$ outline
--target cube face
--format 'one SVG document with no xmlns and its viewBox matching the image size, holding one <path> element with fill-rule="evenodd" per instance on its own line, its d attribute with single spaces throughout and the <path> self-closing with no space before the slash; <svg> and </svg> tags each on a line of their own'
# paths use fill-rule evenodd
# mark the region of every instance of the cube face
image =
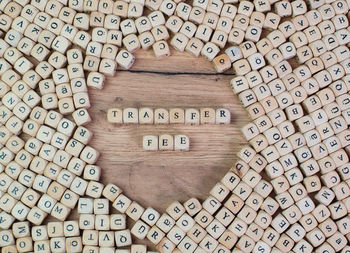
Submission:
<svg viewBox="0 0 350 253">
<path fill-rule="evenodd" d="M 153 109 L 149 108 L 140 108 L 139 111 L 139 123 L 142 124 L 153 124 L 154 122 L 154 114 Z"/>
<path fill-rule="evenodd" d="M 139 118 L 138 109 L 136 108 L 127 108 L 123 110 L 123 123 L 126 123 L 135 124 L 139 122 Z"/>
<path fill-rule="evenodd" d="M 183 135 L 175 135 L 174 140 L 174 147 L 175 151 L 189 151 L 190 147 L 190 141 L 188 137 L 189 136 Z"/>
<path fill-rule="evenodd" d="M 154 151 L 158 150 L 158 136 L 148 135 L 147 135 L 143 137 L 143 149 L 146 150 L 150 151 Z"/>
<path fill-rule="evenodd" d="M 174 148 L 174 137 L 172 135 L 164 134 L 159 136 L 159 150 L 170 151 L 172 151 Z"/>
</svg>

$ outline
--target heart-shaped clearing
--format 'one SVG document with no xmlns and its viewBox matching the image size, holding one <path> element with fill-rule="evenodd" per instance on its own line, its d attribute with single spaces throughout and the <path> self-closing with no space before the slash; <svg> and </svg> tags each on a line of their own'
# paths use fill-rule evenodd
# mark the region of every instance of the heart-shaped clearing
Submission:
<svg viewBox="0 0 350 253">
<path fill-rule="evenodd" d="M 90 94 L 93 106 L 90 110 L 93 121 L 89 124 L 89 128 L 94 130 L 93 146 L 101 151 L 102 155 L 97 164 L 103 168 L 102 183 L 108 183 L 112 182 L 124 189 L 127 195 L 144 206 L 151 206 L 163 212 L 171 202 L 176 200 L 183 202 L 192 197 L 197 197 L 204 200 L 210 190 L 221 178 L 233 164 L 234 158 L 244 142 L 239 129 L 247 123 L 248 119 L 239 102 L 232 92 L 229 83 L 232 76 L 216 74 L 212 69 L 211 64 L 203 58 L 196 59 L 197 65 L 191 66 L 194 58 L 184 53 L 174 52 L 174 56 L 166 59 L 157 60 L 147 51 L 141 51 L 136 54 L 138 60 L 130 71 L 119 71 L 115 77 L 107 78 L 103 91 L 91 90 Z M 136 107 L 169 108 L 175 107 L 188 108 L 192 107 L 199 108 L 208 106 L 214 108 L 223 107 L 231 110 L 232 125 L 208 125 L 190 126 L 169 124 L 161 126 L 151 125 L 113 125 L 106 122 L 106 110 L 111 107 Z M 191 140 L 190 152 L 143 152 L 141 145 L 142 135 L 162 133 L 174 134 L 179 133 L 187 134 Z M 189 68 L 193 74 L 188 73 Z M 162 68 L 157 68 L 158 63 Z M 172 66 L 177 66 L 175 71 Z"/>
</svg>

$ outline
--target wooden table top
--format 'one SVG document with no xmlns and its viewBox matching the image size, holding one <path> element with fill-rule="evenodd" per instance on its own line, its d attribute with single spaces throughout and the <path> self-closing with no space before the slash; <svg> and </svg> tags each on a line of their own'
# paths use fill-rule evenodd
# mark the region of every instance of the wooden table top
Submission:
<svg viewBox="0 0 350 253">
<path fill-rule="evenodd" d="M 203 58 L 196 58 L 186 53 L 172 51 L 173 56 L 163 59 L 156 59 L 151 51 L 140 50 L 135 54 L 136 62 L 131 70 L 119 70 L 114 77 L 108 77 L 103 90 L 96 90 L 90 91 L 90 98 L 92 106 L 89 110 L 94 121 L 87 126 L 95 132 L 91 145 L 101 151 L 101 156 L 97 164 L 102 167 L 102 183 L 112 182 L 122 188 L 126 195 L 145 207 L 151 206 L 160 212 L 164 212 L 168 205 L 175 200 L 183 202 L 192 197 L 204 200 L 215 183 L 229 170 L 236 158 L 236 154 L 245 142 L 239 128 L 248 123 L 248 116 L 241 106 L 238 97 L 234 95 L 230 86 L 232 73 L 216 74 L 212 64 Z M 106 114 L 108 109 L 113 107 L 133 107 L 170 108 L 174 107 L 189 108 L 211 107 L 216 108 L 222 107 L 230 109 L 232 121 L 230 125 L 201 125 L 197 126 L 179 125 L 116 125 L 107 122 Z M 190 139 L 190 152 L 182 152 L 142 151 L 142 136 L 150 134 L 158 135 L 163 133 L 188 135 Z"/>
</svg>

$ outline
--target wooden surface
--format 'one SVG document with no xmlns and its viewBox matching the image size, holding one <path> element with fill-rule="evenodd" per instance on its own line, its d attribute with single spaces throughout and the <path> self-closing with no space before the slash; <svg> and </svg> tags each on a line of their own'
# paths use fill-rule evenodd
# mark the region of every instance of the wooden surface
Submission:
<svg viewBox="0 0 350 253">
<path fill-rule="evenodd" d="M 173 200 L 185 201 L 193 196 L 202 200 L 206 197 L 214 184 L 227 172 L 234 162 L 236 153 L 245 143 L 239 129 L 248 122 L 248 118 L 239 101 L 232 91 L 229 84 L 232 74 L 216 74 L 211 63 L 202 58 L 195 58 L 185 53 L 173 51 L 171 57 L 159 60 L 155 59 L 152 51 L 140 51 L 136 54 L 136 62 L 131 70 L 118 71 L 114 77 L 107 78 L 104 89 L 90 92 L 90 98 L 92 105 L 90 111 L 93 121 L 88 127 L 94 131 L 94 137 L 91 144 L 102 153 L 98 163 L 103 169 L 102 182 L 106 183 L 111 182 L 121 187 L 127 195 L 145 207 L 152 206 L 162 213 Z M 112 107 L 140 107 L 163 108 L 180 107 L 185 108 L 192 107 L 196 108 L 207 107 L 217 108 L 222 107 L 228 108 L 231 112 L 232 121 L 231 125 L 201 125 L 197 126 L 175 125 L 114 125 L 107 122 L 106 115 L 107 110 Z M 185 134 L 189 136 L 191 143 L 190 152 L 149 152 L 142 150 L 142 136 L 149 134 L 159 135 L 163 133 L 176 134 Z"/>
</svg>

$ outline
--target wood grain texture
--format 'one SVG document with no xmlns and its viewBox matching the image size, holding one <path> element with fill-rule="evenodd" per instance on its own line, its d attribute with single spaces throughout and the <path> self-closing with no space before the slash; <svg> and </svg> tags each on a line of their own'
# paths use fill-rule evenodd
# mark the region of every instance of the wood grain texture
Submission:
<svg viewBox="0 0 350 253">
<path fill-rule="evenodd" d="M 216 74 L 212 64 L 203 58 L 194 58 L 186 53 L 174 52 L 171 57 L 159 60 L 155 59 L 152 52 L 138 51 L 136 55 L 136 63 L 130 71 L 117 71 L 116 76 L 107 78 L 104 90 L 94 90 L 90 92 L 92 107 L 90 111 L 93 121 L 88 127 L 94 131 L 94 138 L 90 144 L 102 153 L 98 163 L 103 168 L 102 179 L 103 183 L 113 182 L 122 188 L 127 195 L 145 207 L 152 206 L 162 213 L 173 200 L 184 201 L 192 197 L 196 197 L 203 201 L 212 187 L 231 167 L 235 159 L 235 155 L 245 142 L 239 129 L 248 122 L 248 116 L 242 108 L 238 99 L 233 93 L 229 83 L 233 74 Z M 107 122 L 106 113 L 110 107 L 149 107 L 153 108 L 192 107 L 196 108 L 207 107 L 217 108 L 222 107 L 228 108 L 231 112 L 232 121 L 231 125 L 201 125 L 197 126 L 175 125 L 114 125 Z M 176 134 L 185 134 L 189 136 L 191 143 L 190 152 L 148 152 L 142 150 L 142 136 L 149 134 L 159 135 L 163 133 Z"/>
</svg>

